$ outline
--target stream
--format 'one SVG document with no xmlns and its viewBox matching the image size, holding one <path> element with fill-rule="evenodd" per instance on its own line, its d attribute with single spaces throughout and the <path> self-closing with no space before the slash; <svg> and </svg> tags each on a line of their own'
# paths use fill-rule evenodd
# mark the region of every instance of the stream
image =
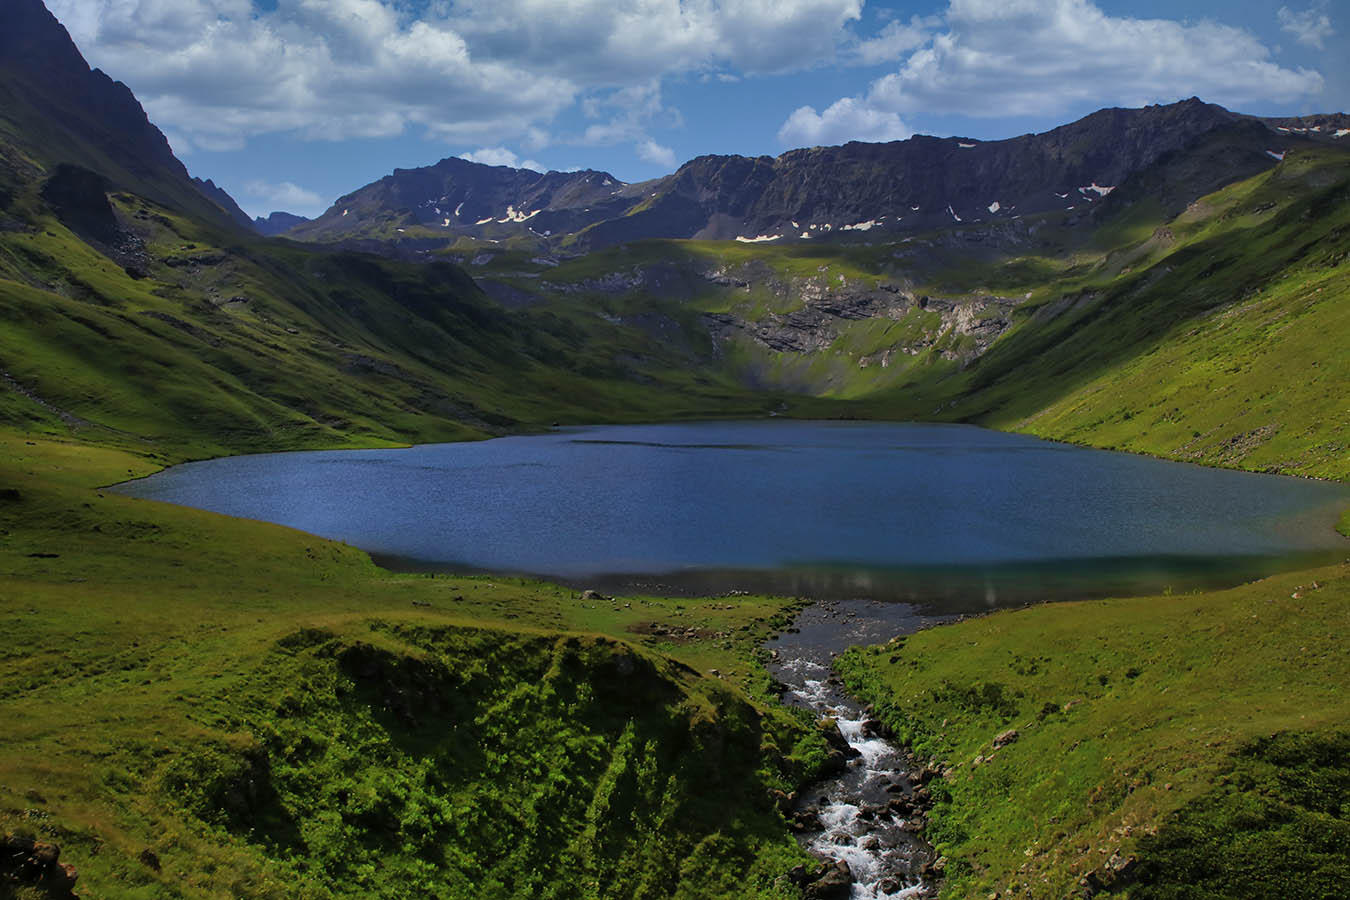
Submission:
<svg viewBox="0 0 1350 900">
<path fill-rule="evenodd" d="M 838 865 L 807 889 L 807 897 L 882 900 L 934 897 L 937 886 L 929 879 L 936 854 L 920 835 L 929 798 L 923 784 L 930 775 L 907 752 L 884 737 L 884 726 L 869 716 L 866 708 L 848 694 L 831 669 L 832 656 L 852 645 L 879 643 L 952 618 L 922 615 L 912 605 L 864 600 L 821 601 L 801 611 L 791 628 L 765 644 L 773 655 L 768 669 L 787 687 L 783 701 L 811 709 L 823 719 L 834 718 L 847 746 L 835 744 L 847 759 L 840 772 L 803 790 L 790 816 L 804 848 L 821 860 L 847 864 L 847 876 Z"/>
</svg>

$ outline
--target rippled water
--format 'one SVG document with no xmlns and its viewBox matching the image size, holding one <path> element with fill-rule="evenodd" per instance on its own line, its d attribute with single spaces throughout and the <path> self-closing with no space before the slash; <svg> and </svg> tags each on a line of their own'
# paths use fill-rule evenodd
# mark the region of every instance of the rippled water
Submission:
<svg viewBox="0 0 1350 900">
<path fill-rule="evenodd" d="M 1341 485 L 1224 471 L 1062 445 L 968 426 L 774 421 L 568 428 L 541 435 L 404 449 L 271 454 L 190 463 L 117 488 L 125 493 L 277 522 L 354 544 L 402 565 L 531 574 L 613 587 L 722 592 L 735 588 L 814 596 L 866 596 L 954 603 L 1015 602 L 1060 591 L 1081 596 L 1086 584 L 1110 593 L 1237 581 L 1307 560 L 1299 554 L 1345 553 L 1345 542 L 1330 529 L 1338 508 L 1350 503 L 1350 490 Z"/>
</svg>

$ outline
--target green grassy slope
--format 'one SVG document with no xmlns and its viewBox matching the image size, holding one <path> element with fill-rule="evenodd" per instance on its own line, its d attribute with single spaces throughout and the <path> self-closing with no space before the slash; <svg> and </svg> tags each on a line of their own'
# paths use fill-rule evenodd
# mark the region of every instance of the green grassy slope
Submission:
<svg viewBox="0 0 1350 900">
<path fill-rule="evenodd" d="M 852 650 L 838 664 L 848 683 L 921 754 L 950 768 L 934 789 L 940 800 L 928 834 L 949 861 L 942 896 L 1059 898 L 1104 885 L 1140 897 L 1324 897 L 1350 864 L 1341 836 L 1350 831 L 1345 804 L 1350 772 L 1343 750 L 1350 704 L 1341 688 L 1350 674 L 1350 650 L 1343 637 L 1350 622 L 1350 565 L 1282 576 L 1223 592 L 1042 606 L 933 629 L 884 646 Z M 994 740 L 1012 728 L 1017 739 L 999 748 Z"/>
</svg>

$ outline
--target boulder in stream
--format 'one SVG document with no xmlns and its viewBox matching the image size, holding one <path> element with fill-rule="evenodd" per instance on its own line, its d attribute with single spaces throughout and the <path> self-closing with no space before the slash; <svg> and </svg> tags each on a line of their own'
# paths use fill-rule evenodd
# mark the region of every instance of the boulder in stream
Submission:
<svg viewBox="0 0 1350 900">
<path fill-rule="evenodd" d="M 806 888 L 803 896 L 809 900 L 848 900 L 853 882 L 852 872 L 844 860 L 837 860 L 834 864 L 828 867 L 821 876 Z"/>
</svg>

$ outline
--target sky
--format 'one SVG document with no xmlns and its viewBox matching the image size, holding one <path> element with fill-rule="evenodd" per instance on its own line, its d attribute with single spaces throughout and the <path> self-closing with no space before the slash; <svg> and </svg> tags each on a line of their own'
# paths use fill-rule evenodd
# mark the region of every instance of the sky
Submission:
<svg viewBox="0 0 1350 900">
<path fill-rule="evenodd" d="M 1350 111 L 1350 0 L 761 0 L 45 0 L 91 64 L 130 86 L 193 175 L 216 181 L 252 216 L 282 210 L 313 217 L 341 196 L 391 172 L 458 156 L 489 164 L 546 170 L 599 169 L 628 183 L 657 177 L 702 154 L 775 155 L 796 147 L 903 139 L 917 133 L 991 140 L 1044 131 L 1107 106 L 1134 107 L 1195 97 L 1260 116 Z"/>
</svg>

